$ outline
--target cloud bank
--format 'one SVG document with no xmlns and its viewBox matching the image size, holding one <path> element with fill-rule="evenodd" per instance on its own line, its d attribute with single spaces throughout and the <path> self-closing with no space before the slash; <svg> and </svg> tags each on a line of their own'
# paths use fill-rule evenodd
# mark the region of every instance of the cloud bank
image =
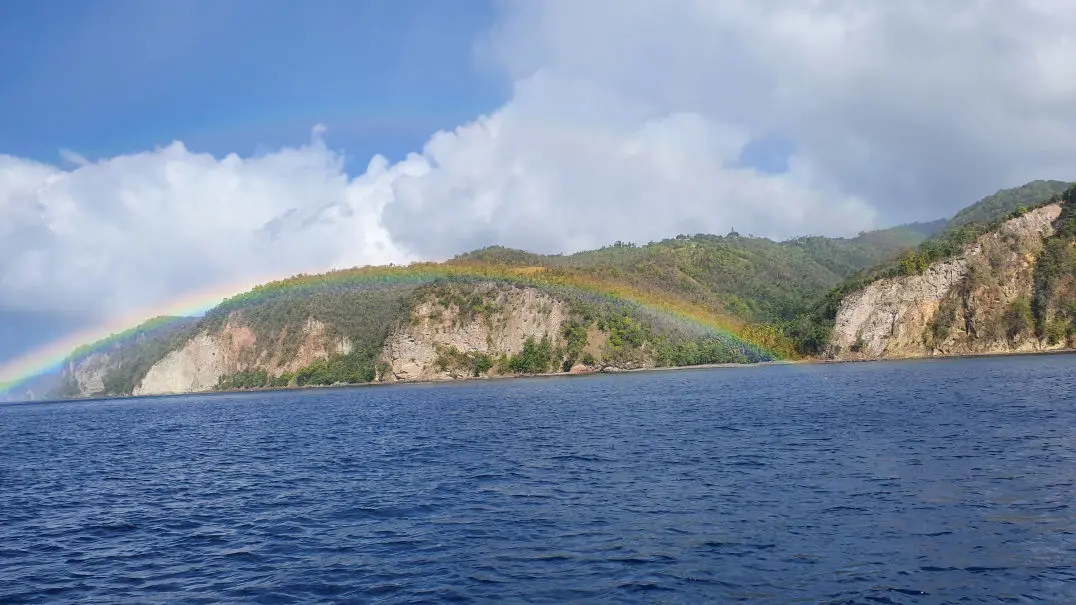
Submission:
<svg viewBox="0 0 1076 605">
<path fill-rule="evenodd" d="M 1037 178 L 1076 179 L 1076 45 L 1068 34 L 1076 25 L 1076 5 L 1059 0 L 986 0 L 970 2 L 828 0 L 824 2 L 595 0 L 503 3 L 496 28 L 480 41 L 481 51 L 515 83 L 506 105 L 452 131 L 433 134 L 423 149 L 394 165 L 376 156 L 362 175 L 345 174 L 343 158 L 324 144 L 317 129 L 310 144 L 252 158 L 193 154 L 180 143 L 147 152 L 90 161 L 68 152 L 68 169 L 0 155 L 0 306 L 66 312 L 77 309 L 98 319 L 152 306 L 186 291 L 263 275 L 284 275 L 351 265 L 438 259 L 493 243 L 545 252 L 567 252 L 619 240 L 646 241 L 685 233 L 737 231 L 780 238 L 810 233 L 844 235 L 875 226 L 947 216 L 985 194 Z M 744 147 L 772 137 L 795 142 L 786 172 L 768 174 L 741 162 Z"/>
</svg>

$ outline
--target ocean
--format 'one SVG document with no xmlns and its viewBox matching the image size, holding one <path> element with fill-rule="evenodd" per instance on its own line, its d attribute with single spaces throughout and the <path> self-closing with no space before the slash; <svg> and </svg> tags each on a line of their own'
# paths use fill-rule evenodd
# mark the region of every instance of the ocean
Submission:
<svg viewBox="0 0 1076 605">
<path fill-rule="evenodd" d="M 1072 603 L 1076 595 L 1076 355 L 703 369 L 609 375 L 0 406 L 0 603 L 709 603 Z"/>
</svg>

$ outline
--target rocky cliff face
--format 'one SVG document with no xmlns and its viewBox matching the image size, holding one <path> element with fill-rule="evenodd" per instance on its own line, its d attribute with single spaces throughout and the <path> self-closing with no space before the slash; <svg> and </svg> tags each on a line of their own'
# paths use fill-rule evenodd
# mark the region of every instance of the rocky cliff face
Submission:
<svg viewBox="0 0 1076 605">
<path fill-rule="evenodd" d="M 461 304 L 432 293 L 420 300 L 413 308 L 409 319 L 391 333 L 385 344 L 380 357 L 386 368 L 381 377 L 382 382 L 461 379 L 470 370 L 448 362 L 453 356 L 482 354 L 495 358 L 517 354 L 521 351 L 528 336 L 538 339 L 545 336 L 561 345 L 561 328 L 569 313 L 563 302 L 533 288 L 487 285 L 479 293 L 483 301 L 481 309 L 461 309 Z M 598 350 L 600 334 L 588 334 L 588 350 Z"/>
<path fill-rule="evenodd" d="M 1029 319 L 1035 261 L 1061 212 L 1060 203 L 1041 207 L 1004 223 L 996 230 L 982 236 L 959 257 L 932 265 L 922 274 L 883 279 L 845 297 L 839 306 L 828 355 L 838 359 L 893 358 L 1041 350 L 1063 346 L 1045 344 L 1036 337 Z"/>
<path fill-rule="evenodd" d="M 348 340 L 328 336 L 324 324 L 308 318 L 301 328 L 303 335 L 297 353 L 289 356 L 277 342 L 260 348 L 255 334 L 241 323 L 241 318 L 233 318 L 215 333 L 202 332 L 186 341 L 182 347 L 170 353 L 151 367 L 144 378 L 134 391 L 133 395 L 152 395 L 203 392 L 213 390 L 223 376 L 255 368 L 265 370 L 269 376 L 279 376 L 287 372 L 293 372 L 318 360 L 328 358 L 331 354 L 351 351 Z"/>
<path fill-rule="evenodd" d="M 133 395 L 150 395 L 197 392 L 206 391 L 212 388 L 234 362 L 236 350 L 216 335 L 204 333 L 191 338 L 180 350 L 171 352 L 160 361 L 152 366 L 143 380 L 134 390 Z"/>
<path fill-rule="evenodd" d="M 73 386 L 80 396 L 91 397 L 105 394 L 104 378 L 113 367 L 111 356 L 107 353 L 95 353 L 82 359 L 77 363 L 72 363 L 67 370 L 67 374 L 73 382 Z"/>
</svg>

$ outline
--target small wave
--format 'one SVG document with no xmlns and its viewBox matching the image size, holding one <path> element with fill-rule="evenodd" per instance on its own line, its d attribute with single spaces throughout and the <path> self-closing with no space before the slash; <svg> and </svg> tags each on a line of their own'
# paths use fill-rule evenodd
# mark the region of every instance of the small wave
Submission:
<svg viewBox="0 0 1076 605">
<path fill-rule="evenodd" d="M 626 590 L 630 592 L 638 592 L 642 593 L 655 592 L 671 592 L 676 590 L 671 587 L 652 582 L 643 582 L 633 581 L 619 584 L 617 588 L 622 590 Z"/>
</svg>

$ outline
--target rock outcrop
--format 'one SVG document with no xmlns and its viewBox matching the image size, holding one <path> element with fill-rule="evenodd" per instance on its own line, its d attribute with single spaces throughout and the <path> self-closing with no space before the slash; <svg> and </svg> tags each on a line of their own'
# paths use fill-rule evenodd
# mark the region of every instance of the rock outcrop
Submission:
<svg viewBox="0 0 1076 605">
<path fill-rule="evenodd" d="M 466 354 L 485 354 L 495 358 L 504 355 L 513 355 L 521 351 L 528 336 L 536 338 L 546 336 L 555 341 L 559 341 L 561 327 L 569 313 L 564 303 L 534 288 L 487 285 L 481 292 L 483 304 L 480 309 L 461 309 L 459 303 L 446 301 L 432 294 L 420 300 L 413 308 L 409 319 L 391 333 L 383 348 L 381 359 L 387 366 L 381 381 L 447 380 L 462 377 L 459 369 L 438 364 L 438 359 L 448 351 Z"/>
<path fill-rule="evenodd" d="M 104 379 L 108 372 L 112 370 L 111 356 L 106 352 L 92 354 L 82 359 L 77 363 L 71 363 L 67 373 L 74 382 L 74 387 L 81 396 L 92 397 L 104 394 L 106 390 Z"/>
<path fill-rule="evenodd" d="M 212 333 L 202 332 L 189 339 L 178 349 L 171 352 L 152 366 L 134 390 L 133 395 L 157 395 L 202 392 L 214 390 L 222 377 L 246 370 L 259 369 L 274 377 L 306 367 L 317 360 L 325 359 L 336 353 L 348 353 L 352 344 L 345 338 L 334 338 L 329 335 L 323 323 L 310 319 L 301 325 L 302 337 L 296 353 L 288 355 L 278 342 L 261 348 L 253 331 L 242 325 L 241 318 L 231 318 L 219 331 Z"/>
<path fill-rule="evenodd" d="M 881 279 L 845 297 L 839 306 L 829 348 L 829 357 L 840 359 L 898 358 L 1041 350 L 1060 347 L 1039 342 L 1029 324 L 1021 318 L 1032 295 L 1035 259 L 1043 247 L 1044 239 L 1053 234 L 1055 221 L 1061 213 L 1061 203 L 1054 203 L 1038 208 L 1005 222 L 997 229 L 980 237 L 957 258 L 933 264 L 922 274 Z"/>
<path fill-rule="evenodd" d="M 168 353 L 163 359 L 152 366 L 143 380 L 134 390 L 134 395 L 153 395 L 197 392 L 210 390 L 228 370 L 232 347 L 222 342 L 218 336 L 203 333 L 191 338 L 181 349 Z"/>
</svg>

